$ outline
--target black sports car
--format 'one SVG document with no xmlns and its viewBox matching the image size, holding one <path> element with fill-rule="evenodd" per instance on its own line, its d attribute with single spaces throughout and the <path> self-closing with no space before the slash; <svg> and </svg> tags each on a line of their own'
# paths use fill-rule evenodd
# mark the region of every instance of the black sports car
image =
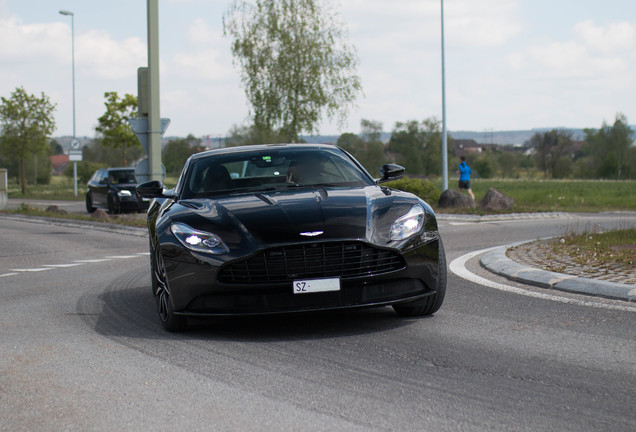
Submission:
<svg viewBox="0 0 636 432">
<path fill-rule="evenodd" d="M 387 163 L 381 170 L 381 179 L 375 181 L 354 158 L 342 149 L 329 145 L 286 144 L 226 148 L 199 153 L 188 158 L 175 189 L 165 190 L 160 181 L 147 182 L 136 187 L 141 196 L 155 198 L 148 211 L 152 288 L 162 325 L 169 331 L 185 330 L 188 316 L 245 315 L 390 305 L 402 316 L 428 315 L 437 311 L 443 303 L 446 286 L 446 260 L 434 213 L 428 204 L 412 194 L 380 186 L 384 182 L 402 177 L 405 168 Z"/>
<path fill-rule="evenodd" d="M 98 208 L 106 209 L 110 214 L 119 213 L 123 211 L 138 211 L 145 210 L 149 207 L 150 201 L 148 198 L 140 198 L 136 193 L 137 182 L 134 168 L 105 168 L 96 171 L 87 184 L 87 191 L 85 200 L 87 212 L 92 213 Z"/>
</svg>

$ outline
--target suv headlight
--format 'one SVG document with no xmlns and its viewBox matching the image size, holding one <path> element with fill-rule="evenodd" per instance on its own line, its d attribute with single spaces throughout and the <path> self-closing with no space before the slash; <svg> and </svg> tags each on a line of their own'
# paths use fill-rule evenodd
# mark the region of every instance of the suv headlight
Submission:
<svg viewBox="0 0 636 432">
<path fill-rule="evenodd" d="M 390 234 L 391 240 L 402 240 L 410 237 L 415 234 L 419 233 L 423 226 L 426 218 L 426 213 L 422 206 L 416 205 L 410 209 L 408 213 L 395 220 L 391 227 Z"/>
<path fill-rule="evenodd" d="M 130 191 L 128 190 L 119 190 L 117 193 L 118 196 L 121 197 L 131 197 L 132 195 Z"/>
<path fill-rule="evenodd" d="M 229 248 L 225 244 L 220 237 L 214 234 L 194 229 L 183 223 L 174 223 L 170 226 L 172 232 L 182 245 L 191 250 L 211 254 L 224 254 L 229 252 Z"/>
</svg>

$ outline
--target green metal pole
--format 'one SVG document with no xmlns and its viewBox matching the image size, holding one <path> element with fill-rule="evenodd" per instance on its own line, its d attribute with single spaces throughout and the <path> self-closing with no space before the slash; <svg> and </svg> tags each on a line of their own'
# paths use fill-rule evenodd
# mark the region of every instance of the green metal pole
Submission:
<svg viewBox="0 0 636 432">
<path fill-rule="evenodd" d="M 147 0 L 148 29 L 148 66 L 149 70 L 148 74 L 149 100 L 148 127 L 149 149 L 149 176 L 151 180 L 162 180 L 161 143 L 160 97 L 159 60 L 158 0 Z"/>
</svg>

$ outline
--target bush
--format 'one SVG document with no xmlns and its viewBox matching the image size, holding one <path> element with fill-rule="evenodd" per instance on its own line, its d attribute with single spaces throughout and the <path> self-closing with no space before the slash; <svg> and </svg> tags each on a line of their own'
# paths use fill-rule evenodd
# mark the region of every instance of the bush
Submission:
<svg viewBox="0 0 636 432">
<path fill-rule="evenodd" d="M 102 163 L 85 161 L 77 162 L 77 175 L 79 184 L 87 184 L 93 174 L 98 170 L 107 166 Z M 68 177 L 73 178 L 73 163 L 69 163 L 69 164 L 64 171 L 64 175 Z"/>
<path fill-rule="evenodd" d="M 428 180 L 405 177 L 402 179 L 386 183 L 385 185 L 392 188 L 412 193 L 430 204 L 433 203 L 437 203 L 442 192 L 436 187 L 434 183 Z"/>
</svg>

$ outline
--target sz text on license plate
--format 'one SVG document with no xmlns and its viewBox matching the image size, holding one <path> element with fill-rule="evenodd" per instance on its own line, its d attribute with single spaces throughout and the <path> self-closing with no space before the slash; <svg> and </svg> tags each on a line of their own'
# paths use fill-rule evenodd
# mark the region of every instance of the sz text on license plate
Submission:
<svg viewBox="0 0 636 432">
<path fill-rule="evenodd" d="M 319 292 L 336 291 L 340 290 L 340 278 L 328 278 L 326 279 L 300 280 L 293 281 L 293 290 L 294 294 L 314 293 Z"/>
</svg>

